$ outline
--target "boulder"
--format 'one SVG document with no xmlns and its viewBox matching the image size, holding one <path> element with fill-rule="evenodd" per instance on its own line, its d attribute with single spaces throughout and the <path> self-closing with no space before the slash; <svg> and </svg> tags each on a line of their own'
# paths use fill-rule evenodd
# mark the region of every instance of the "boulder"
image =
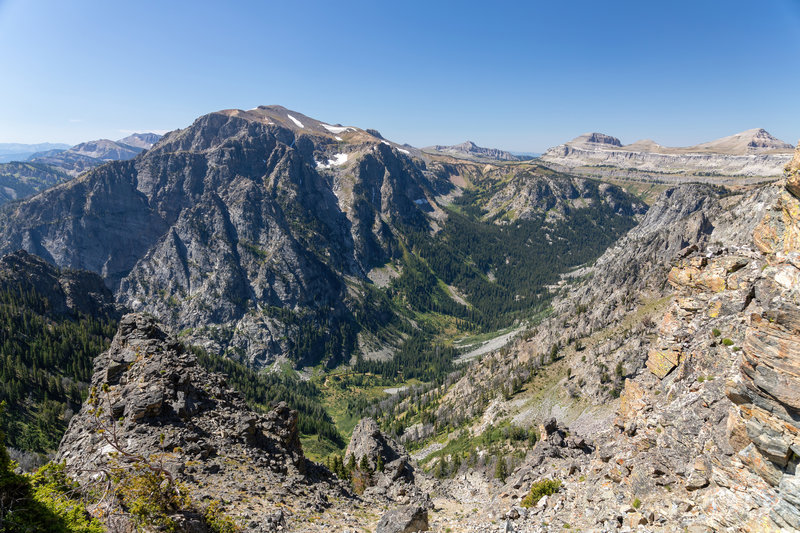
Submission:
<svg viewBox="0 0 800 533">
<path fill-rule="evenodd" d="M 384 514 L 377 525 L 376 533 L 415 533 L 421 531 L 428 531 L 428 513 L 426 509 L 420 506 L 409 505 L 397 508 Z"/>
</svg>

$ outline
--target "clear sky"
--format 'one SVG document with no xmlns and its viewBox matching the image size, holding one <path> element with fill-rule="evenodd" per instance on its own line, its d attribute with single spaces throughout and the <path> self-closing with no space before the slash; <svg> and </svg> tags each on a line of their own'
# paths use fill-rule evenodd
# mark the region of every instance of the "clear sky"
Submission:
<svg viewBox="0 0 800 533">
<path fill-rule="evenodd" d="M 404 1 L 232 1 L 0 0 L 0 142 L 78 142 L 102 137 L 116 139 L 132 131 L 161 131 L 184 127 L 202 114 L 225 108 L 251 108 L 261 104 L 280 104 L 324 121 L 377 128 L 386 138 L 419 146 L 456 143 L 469 139 L 481 145 L 520 151 L 540 151 L 590 130 L 619 136 L 625 144 L 645 137 L 670 146 L 690 145 L 758 126 L 793 144 L 800 138 L 800 0 L 652 1 Z"/>
</svg>

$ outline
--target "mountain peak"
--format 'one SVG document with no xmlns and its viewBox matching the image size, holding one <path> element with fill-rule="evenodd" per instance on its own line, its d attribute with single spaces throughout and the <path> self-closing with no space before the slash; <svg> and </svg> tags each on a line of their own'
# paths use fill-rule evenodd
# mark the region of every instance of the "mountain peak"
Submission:
<svg viewBox="0 0 800 533">
<path fill-rule="evenodd" d="M 597 132 L 591 132 L 578 136 L 567 144 L 590 144 L 609 145 L 619 147 L 623 146 L 618 138 L 605 134 Z"/>
<path fill-rule="evenodd" d="M 149 132 L 143 133 L 134 133 L 119 140 L 116 142 L 137 148 L 146 149 L 144 150 L 151 148 L 162 136 L 158 134 Z"/>
<path fill-rule="evenodd" d="M 780 151 L 781 152 L 787 152 L 792 150 L 793 146 L 775 137 L 762 128 L 754 128 L 692 147 L 697 151 L 727 154 L 739 154 L 760 153 Z"/>
<path fill-rule="evenodd" d="M 221 110 L 216 113 L 231 117 L 236 117 L 270 126 L 278 126 L 290 130 L 296 134 L 302 133 L 319 137 L 325 137 L 340 142 L 346 142 L 352 144 L 374 144 L 382 142 L 396 147 L 401 145 L 383 140 L 376 130 L 364 129 L 353 126 L 344 126 L 338 123 L 334 124 L 327 123 L 308 116 L 304 114 L 279 105 L 262 105 L 248 110 L 234 109 Z"/>
<path fill-rule="evenodd" d="M 481 147 L 469 140 L 462 142 L 462 143 L 450 146 L 442 145 L 436 145 L 426 149 L 453 156 L 477 159 L 487 159 L 503 161 L 514 161 L 522 159 L 506 151 L 494 148 L 489 148 Z"/>
</svg>

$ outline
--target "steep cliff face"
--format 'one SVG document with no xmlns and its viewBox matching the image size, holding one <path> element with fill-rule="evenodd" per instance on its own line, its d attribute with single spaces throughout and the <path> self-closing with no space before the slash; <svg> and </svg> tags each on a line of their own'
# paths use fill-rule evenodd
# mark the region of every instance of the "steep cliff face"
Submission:
<svg viewBox="0 0 800 533">
<path fill-rule="evenodd" d="M 2 250 L 26 249 L 60 265 L 91 270 L 102 274 L 121 302 L 135 310 L 150 311 L 218 352 L 229 348 L 239 357 L 262 363 L 293 349 L 288 341 L 304 324 L 315 329 L 337 330 L 359 306 L 363 291 L 367 271 L 400 254 L 394 232 L 405 226 L 426 232 L 437 210 L 429 177 L 398 148 L 359 129 L 330 126 L 277 107 L 215 113 L 198 119 L 191 127 L 172 133 L 136 160 L 111 163 L 5 211 L 0 227 Z M 341 334 L 339 355 L 346 353 L 353 334 Z"/>
<path fill-rule="evenodd" d="M 738 407 L 739 419 L 751 444 L 741 453 L 748 452 L 748 465 L 777 490 L 779 500 L 770 513 L 773 522 L 782 527 L 800 529 L 800 478 L 797 471 L 800 448 L 800 334 L 800 198 L 796 186 L 800 160 L 800 148 L 788 169 L 787 190 L 780 195 L 756 228 L 753 240 L 764 258 L 762 273 L 751 287 L 752 305 L 749 312 L 742 350 L 741 372 L 727 384 L 727 395 Z"/>
<path fill-rule="evenodd" d="M 649 531 L 671 531 L 678 527 L 761 531 L 796 527 L 793 456 L 793 371 L 796 271 L 783 239 L 759 239 L 759 235 L 792 235 L 792 203 L 780 183 L 722 197 L 708 186 L 686 186 L 666 191 L 635 229 L 602 256 L 554 301 L 552 318 L 545 320 L 508 351 L 488 355 L 439 400 L 434 423 L 459 425 L 467 421 L 470 432 L 477 436 L 491 423 L 530 426 L 553 417 L 586 440 L 588 449 L 578 454 L 564 441 L 554 447 L 549 437 L 529 451 L 501 489 L 488 488 L 488 493 L 509 494 L 507 499 L 490 506 L 490 512 L 510 517 L 515 528 L 535 530 L 538 524 L 604 529 L 645 525 Z M 563 481 L 559 492 L 529 510 L 516 507 L 535 481 L 553 477 Z M 445 490 L 456 500 L 463 500 L 460 474 Z M 764 255 L 759 241 L 768 241 L 781 252 Z M 527 382 L 532 385 L 510 388 L 512 384 Z M 763 219 L 774 222 L 766 231 Z"/>
</svg>

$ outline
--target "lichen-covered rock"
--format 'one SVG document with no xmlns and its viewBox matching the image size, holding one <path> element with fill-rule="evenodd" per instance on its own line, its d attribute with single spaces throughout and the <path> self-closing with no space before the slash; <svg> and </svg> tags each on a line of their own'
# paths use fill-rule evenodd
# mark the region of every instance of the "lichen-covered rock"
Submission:
<svg viewBox="0 0 800 533">
<path fill-rule="evenodd" d="M 737 405 L 751 444 L 739 453 L 745 463 L 771 485 L 778 487 L 779 499 L 769 516 L 777 526 L 792 530 L 800 528 L 800 484 L 795 477 L 800 449 L 800 338 L 800 203 L 795 186 L 800 153 L 799 149 L 792 164 L 787 167 L 788 177 L 786 187 L 792 194 L 784 192 L 754 231 L 753 239 L 767 262 L 753 288 L 754 312 L 750 316 L 744 343 L 740 377 L 728 383 L 727 396 Z"/>
<path fill-rule="evenodd" d="M 676 367 L 680 362 L 682 352 L 678 349 L 666 347 L 668 348 L 656 348 L 650 351 L 647 358 L 646 366 L 653 374 L 662 379 L 668 375 L 670 371 Z"/>
</svg>

